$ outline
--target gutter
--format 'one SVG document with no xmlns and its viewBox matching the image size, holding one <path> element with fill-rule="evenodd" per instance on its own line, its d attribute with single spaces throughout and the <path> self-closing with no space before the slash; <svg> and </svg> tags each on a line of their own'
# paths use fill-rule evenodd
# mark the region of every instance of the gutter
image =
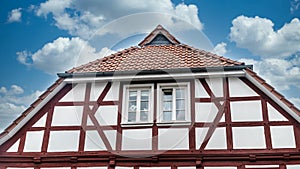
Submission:
<svg viewBox="0 0 300 169">
<path fill-rule="evenodd" d="M 236 66 L 212 67 L 190 68 L 167 69 L 146 70 L 134 70 L 118 71 L 98 72 L 93 72 L 73 73 L 57 73 L 58 77 L 65 78 L 71 78 L 90 77 L 107 77 L 114 76 L 135 75 L 153 75 L 164 74 L 185 73 L 193 73 L 210 72 L 231 71 L 243 70 L 247 68 L 253 70 L 253 65 L 238 65 L 240 66 Z"/>
</svg>

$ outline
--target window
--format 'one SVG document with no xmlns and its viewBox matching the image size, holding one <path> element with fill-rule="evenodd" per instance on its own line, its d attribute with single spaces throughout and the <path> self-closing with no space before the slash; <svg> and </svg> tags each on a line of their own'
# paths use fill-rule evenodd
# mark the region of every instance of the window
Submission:
<svg viewBox="0 0 300 169">
<path fill-rule="evenodd" d="M 145 123 L 149 123 L 153 121 L 153 107 L 152 109 L 153 101 L 153 85 L 125 85 L 124 88 L 124 96 L 123 101 L 124 99 L 123 112 L 123 119 L 122 124 L 126 124 Z"/>
<path fill-rule="evenodd" d="M 180 83 L 178 84 L 159 84 L 158 87 L 158 118 L 158 122 L 164 123 L 167 122 L 189 122 L 190 120 L 190 112 L 189 107 L 190 109 L 189 94 L 189 87 L 188 83 Z"/>
</svg>

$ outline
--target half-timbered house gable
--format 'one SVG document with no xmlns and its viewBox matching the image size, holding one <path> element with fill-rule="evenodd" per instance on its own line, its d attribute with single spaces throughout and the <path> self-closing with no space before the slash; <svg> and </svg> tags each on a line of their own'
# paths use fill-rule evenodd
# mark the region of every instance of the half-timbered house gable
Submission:
<svg viewBox="0 0 300 169">
<path fill-rule="evenodd" d="M 85 169 L 89 168 L 114 169 L 232 169 L 296 169 L 300 168 L 300 111 L 255 73 L 249 65 L 182 44 L 159 24 L 137 47 L 129 48 L 59 74 L 59 78 L 52 86 L 0 135 L 0 169 L 62 169 Z"/>
</svg>

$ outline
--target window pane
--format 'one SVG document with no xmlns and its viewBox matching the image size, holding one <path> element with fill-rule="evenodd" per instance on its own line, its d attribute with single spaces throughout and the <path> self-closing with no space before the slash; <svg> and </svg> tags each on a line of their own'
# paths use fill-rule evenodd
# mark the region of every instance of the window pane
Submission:
<svg viewBox="0 0 300 169">
<path fill-rule="evenodd" d="M 180 100 L 176 100 L 176 109 L 179 110 L 185 110 L 185 100 L 181 99 Z"/>
<path fill-rule="evenodd" d="M 183 111 L 181 110 L 177 110 L 176 113 L 176 120 L 185 120 L 185 112 L 183 109 Z"/>
<path fill-rule="evenodd" d="M 164 89 L 162 90 L 163 92 L 163 99 L 164 101 L 171 100 L 172 100 L 172 89 Z"/>
<path fill-rule="evenodd" d="M 149 99 L 149 90 L 142 90 L 141 93 L 141 100 L 144 101 L 148 101 Z"/>
<path fill-rule="evenodd" d="M 164 102 L 163 103 L 163 111 L 172 111 L 172 101 L 166 101 Z"/>
<path fill-rule="evenodd" d="M 140 120 L 141 121 L 148 121 L 148 111 L 141 111 Z"/>
<path fill-rule="evenodd" d="M 137 91 L 129 91 L 129 100 L 137 100 Z"/>
<path fill-rule="evenodd" d="M 171 121 L 172 119 L 172 112 L 170 111 L 164 111 L 163 114 L 163 121 Z"/>
<path fill-rule="evenodd" d="M 179 98 L 185 98 L 185 90 L 183 89 L 176 89 L 176 96 L 177 100 Z"/>
<path fill-rule="evenodd" d="M 136 120 L 136 112 L 128 112 L 128 122 L 135 122 Z"/>
<path fill-rule="evenodd" d="M 135 112 L 137 108 L 136 101 L 129 101 L 129 105 L 128 110 L 130 112 Z"/>
<path fill-rule="evenodd" d="M 141 109 L 139 110 L 143 111 L 147 111 L 149 106 L 148 107 L 149 103 L 148 101 L 141 101 L 141 108 L 140 106 Z"/>
</svg>

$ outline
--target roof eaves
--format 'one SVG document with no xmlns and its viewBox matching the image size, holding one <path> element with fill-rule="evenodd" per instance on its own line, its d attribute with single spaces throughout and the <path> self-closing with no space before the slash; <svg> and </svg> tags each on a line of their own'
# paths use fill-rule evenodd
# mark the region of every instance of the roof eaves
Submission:
<svg viewBox="0 0 300 169">
<path fill-rule="evenodd" d="M 179 73 L 192 73 L 205 72 L 224 71 L 233 71 L 247 69 L 245 68 L 252 69 L 254 65 L 237 65 L 235 66 L 229 66 L 219 67 L 221 66 L 213 67 L 206 67 L 192 68 L 188 68 L 168 69 L 148 70 L 136 70 L 118 71 L 98 72 L 85 72 L 71 73 L 65 72 L 67 73 L 57 73 L 58 77 L 62 78 L 66 78 L 85 77 L 103 77 L 112 76 L 119 75 L 117 76 L 134 75 L 140 75 L 159 74 Z"/>
</svg>

